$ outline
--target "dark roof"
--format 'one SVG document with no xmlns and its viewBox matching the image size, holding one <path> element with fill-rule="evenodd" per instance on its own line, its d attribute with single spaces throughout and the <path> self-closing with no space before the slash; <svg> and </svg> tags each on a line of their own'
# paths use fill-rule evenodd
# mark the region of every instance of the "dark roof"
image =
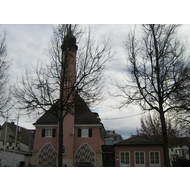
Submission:
<svg viewBox="0 0 190 190">
<path fill-rule="evenodd" d="M 100 120 L 97 116 L 97 114 L 95 114 L 92 112 L 91 111 L 83 99 L 78 95 L 77 94 L 75 101 L 75 124 L 101 124 Z M 34 124 L 42 124 L 40 125 L 47 124 L 58 124 L 58 119 L 56 116 L 54 116 L 58 114 L 55 113 L 58 113 L 56 106 L 52 106 L 49 110 L 49 111 L 44 113 Z M 53 116 L 52 112 L 55 114 Z"/>
<path fill-rule="evenodd" d="M 116 146 L 120 146 L 135 145 L 160 145 L 164 144 L 160 141 L 155 140 L 140 136 L 136 135 L 138 136 L 132 137 L 130 138 L 119 142 L 114 145 Z"/>
<path fill-rule="evenodd" d="M 77 100 L 76 98 L 75 109 L 75 124 L 99 124 L 101 123 L 99 117 L 100 116 L 96 113 L 91 112 L 91 111 L 84 100 L 78 95 Z"/>
<path fill-rule="evenodd" d="M 58 101 L 55 105 L 50 108 L 48 112 L 46 112 L 38 119 L 34 125 L 37 124 L 56 124 L 57 126 L 58 122 L 58 118 L 56 116 L 58 112 L 57 105 L 58 107 Z"/>
<path fill-rule="evenodd" d="M 175 141 L 173 145 L 174 146 L 181 146 L 185 145 L 189 147 L 190 147 L 190 139 L 187 137 L 177 137 L 176 136 Z"/>
<path fill-rule="evenodd" d="M 36 130 L 31 130 L 24 128 L 20 126 L 18 126 L 19 129 L 20 127 L 20 138 L 17 138 L 17 140 L 27 145 L 29 145 L 29 137 L 30 131 L 33 131 L 33 133 L 31 133 L 31 146 L 33 146 L 35 131 Z M 9 121 L 7 124 L 10 129 L 11 129 L 14 134 L 14 136 L 10 135 L 11 136 L 14 138 L 15 138 L 16 130 L 17 126 L 14 124 L 14 122 L 9 123 Z M 3 125 L 4 126 L 6 125 L 6 121 Z M 18 136 L 18 131 L 17 134 Z"/>
</svg>

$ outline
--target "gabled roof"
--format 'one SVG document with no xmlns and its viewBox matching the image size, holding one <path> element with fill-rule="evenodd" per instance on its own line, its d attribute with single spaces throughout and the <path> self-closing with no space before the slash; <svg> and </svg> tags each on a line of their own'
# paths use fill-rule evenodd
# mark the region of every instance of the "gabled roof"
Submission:
<svg viewBox="0 0 190 190">
<path fill-rule="evenodd" d="M 44 113 L 36 122 L 34 125 L 37 124 L 53 124 L 57 125 L 58 123 L 58 118 L 56 117 L 58 110 L 56 107 L 56 105 L 59 103 L 57 102 L 54 107 L 53 105 L 49 110 L 49 111 Z"/>
<path fill-rule="evenodd" d="M 77 94 L 75 101 L 75 124 L 101 124 L 100 120 L 97 116 L 97 115 L 91 112 L 91 111 L 83 99 L 78 95 Z M 52 106 L 49 110 L 49 111 L 44 113 L 34 124 L 35 125 L 54 124 L 58 125 L 58 118 L 55 116 L 58 111 L 58 107 L 56 110 L 55 106 Z M 54 116 L 52 113 L 52 112 L 55 114 Z"/>
<path fill-rule="evenodd" d="M 17 140 L 27 145 L 29 145 L 29 139 L 30 131 L 33 131 L 33 133 L 31 133 L 31 139 L 30 137 L 31 142 L 31 146 L 33 146 L 34 136 L 35 134 L 35 130 L 31 130 L 24 128 L 20 126 L 17 127 L 21 129 L 19 129 L 20 131 L 20 138 L 17 137 Z M 15 138 L 16 130 L 17 126 L 13 123 L 15 122 L 10 122 L 12 123 L 7 122 L 7 127 L 9 127 L 12 132 L 13 135 L 7 134 L 10 136 L 14 138 Z M 5 122 L 2 127 L 3 128 L 5 128 L 6 122 Z M 18 133 L 17 134 L 18 136 Z"/>
<path fill-rule="evenodd" d="M 121 141 L 115 144 L 115 146 L 122 146 L 137 145 L 160 145 L 164 144 L 160 141 L 155 140 L 140 136 L 137 135 L 137 136 L 132 137 L 128 139 Z"/>
<path fill-rule="evenodd" d="M 171 146 L 181 146 L 185 145 L 189 147 L 190 147 L 190 141 L 188 137 L 176 137 L 175 139 L 175 143 Z"/>
<path fill-rule="evenodd" d="M 91 112 L 91 111 L 84 100 L 78 95 L 77 100 L 76 98 L 75 109 L 75 124 L 101 124 L 100 120 L 97 113 L 95 113 Z"/>
</svg>

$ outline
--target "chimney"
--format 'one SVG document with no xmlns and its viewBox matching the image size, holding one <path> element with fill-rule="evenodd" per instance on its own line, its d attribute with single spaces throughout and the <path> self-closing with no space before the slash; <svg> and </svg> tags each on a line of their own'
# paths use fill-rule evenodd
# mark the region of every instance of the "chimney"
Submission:
<svg viewBox="0 0 190 190">
<path fill-rule="evenodd" d="M 113 134 L 115 134 L 115 130 L 113 130 Z"/>
</svg>

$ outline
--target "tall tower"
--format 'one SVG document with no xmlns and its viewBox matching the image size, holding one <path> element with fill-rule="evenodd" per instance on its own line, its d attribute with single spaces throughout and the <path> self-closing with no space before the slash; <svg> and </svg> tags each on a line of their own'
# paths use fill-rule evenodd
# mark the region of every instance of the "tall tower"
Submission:
<svg viewBox="0 0 190 190">
<path fill-rule="evenodd" d="M 64 38 L 63 43 L 61 47 L 62 51 L 62 58 L 61 83 L 62 85 L 60 91 L 60 100 L 62 100 L 62 105 L 65 105 L 73 102 L 73 98 L 75 93 L 75 91 L 73 88 L 74 82 L 75 84 L 76 74 L 76 52 L 78 48 L 76 44 L 76 39 L 72 32 L 71 28 L 70 24 L 67 30 L 67 33 Z M 74 160 L 74 124 L 75 118 L 74 114 L 68 113 L 67 113 L 63 121 L 63 163 L 67 164 L 69 166 L 73 166 Z M 65 115 L 65 110 L 61 114 Z M 61 132 L 60 129 L 59 132 Z"/>
<path fill-rule="evenodd" d="M 62 46 L 61 45 L 62 51 L 62 74 L 64 81 L 64 85 L 65 89 L 68 89 L 72 87 L 75 81 L 76 75 L 76 52 L 78 48 L 78 47 L 76 44 L 76 39 L 72 32 L 71 27 L 71 25 L 70 24 L 68 30 L 67 28 L 67 33 L 64 38 Z"/>
</svg>

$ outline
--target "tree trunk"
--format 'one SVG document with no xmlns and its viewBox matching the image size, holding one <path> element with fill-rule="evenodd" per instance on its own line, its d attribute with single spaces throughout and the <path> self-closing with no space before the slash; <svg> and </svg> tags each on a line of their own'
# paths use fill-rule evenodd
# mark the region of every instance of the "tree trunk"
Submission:
<svg viewBox="0 0 190 190">
<path fill-rule="evenodd" d="M 63 104 L 62 100 L 63 102 L 64 90 L 64 80 L 65 72 L 64 68 L 63 70 L 64 66 L 62 61 L 62 69 L 61 73 L 60 86 L 59 108 L 59 124 L 58 122 L 59 130 L 59 134 L 58 147 L 59 145 L 58 151 L 59 149 L 58 156 L 58 167 L 62 167 L 62 163 L 63 155 L 62 156 L 63 150 L 63 111 L 64 107 Z"/>
<path fill-rule="evenodd" d="M 163 141 L 164 157 L 164 163 L 165 167 L 170 167 L 169 152 L 168 147 L 169 149 L 168 142 L 168 138 L 165 119 L 164 113 L 161 105 L 160 116 L 161 123 L 162 129 Z"/>
<path fill-rule="evenodd" d="M 59 121 L 58 125 L 59 127 L 59 138 L 58 143 L 59 147 L 58 151 L 59 149 L 58 156 L 58 167 L 62 167 L 62 159 L 63 155 L 62 157 L 63 147 L 63 105 L 62 101 L 63 97 L 63 88 L 62 83 L 61 81 L 60 92 L 60 96 L 59 109 L 60 107 L 59 114 Z"/>
<path fill-rule="evenodd" d="M 158 43 L 155 31 L 155 26 L 153 25 L 151 25 L 152 34 L 154 39 L 155 54 L 156 58 L 156 65 L 155 69 L 157 77 L 157 83 L 158 93 L 157 91 L 159 102 L 158 100 L 159 106 L 159 111 L 161 123 L 162 129 L 163 140 L 164 156 L 164 165 L 167 167 L 171 166 L 170 165 L 169 157 L 168 142 L 168 138 L 167 134 L 165 118 L 163 108 L 163 95 L 161 90 L 162 88 L 162 84 L 160 80 L 161 76 L 160 69 L 160 61 Z"/>
<path fill-rule="evenodd" d="M 58 167 L 62 167 L 62 161 L 63 155 L 62 157 L 63 147 L 63 123 L 62 116 L 59 120 L 59 145 L 58 160 Z M 61 115 L 61 110 L 60 113 Z"/>
</svg>

